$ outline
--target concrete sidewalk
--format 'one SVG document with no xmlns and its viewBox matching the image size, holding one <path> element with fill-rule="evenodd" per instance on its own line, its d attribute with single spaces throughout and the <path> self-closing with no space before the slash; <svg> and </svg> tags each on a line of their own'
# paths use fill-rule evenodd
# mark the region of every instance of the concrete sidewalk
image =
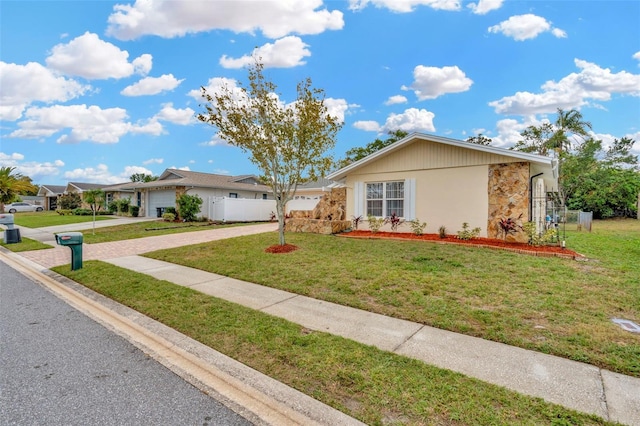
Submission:
<svg viewBox="0 0 640 426">
<path fill-rule="evenodd" d="M 149 251 L 232 237 L 276 230 L 276 224 L 257 225 L 200 231 L 109 243 L 84 245 L 85 259 L 100 259 L 125 268 L 192 288 L 198 291 L 292 321 L 310 329 L 331 333 L 473 377 L 576 410 L 597 415 L 605 419 L 629 425 L 640 425 L 640 379 L 615 373 L 582 363 L 405 321 L 342 306 L 178 265 L 137 256 Z M 70 250 L 64 246 L 56 249 L 19 253 L 45 268 L 70 263 Z"/>
</svg>

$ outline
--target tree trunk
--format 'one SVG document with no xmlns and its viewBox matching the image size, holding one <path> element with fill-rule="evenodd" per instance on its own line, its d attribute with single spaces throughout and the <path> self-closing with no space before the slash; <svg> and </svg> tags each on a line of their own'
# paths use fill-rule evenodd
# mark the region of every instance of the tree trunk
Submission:
<svg viewBox="0 0 640 426">
<path fill-rule="evenodd" d="M 279 227 L 279 245 L 285 245 L 285 207 L 280 198 L 281 197 L 277 197 L 276 202 L 276 207 L 278 219 Z"/>
</svg>

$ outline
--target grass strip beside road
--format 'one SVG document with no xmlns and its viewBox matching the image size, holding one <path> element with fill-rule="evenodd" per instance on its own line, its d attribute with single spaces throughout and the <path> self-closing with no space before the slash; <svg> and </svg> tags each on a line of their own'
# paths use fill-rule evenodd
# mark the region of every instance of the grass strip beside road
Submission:
<svg viewBox="0 0 640 426">
<path fill-rule="evenodd" d="M 287 321 L 197 292 L 190 289 L 98 261 L 87 261 L 81 270 L 70 271 L 69 266 L 55 267 L 55 271 L 104 295 L 151 317 L 253 368 L 371 425 L 398 424 L 406 425 L 473 424 L 511 425 L 518 424 L 594 425 L 607 423 L 600 418 L 579 413 L 461 375 L 339 337 L 309 330 Z"/>
<path fill-rule="evenodd" d="M 53 211 L 46 211 L 42 212 L 26 212 L 16 213 L 14 216 L 14 220 L 17 225 L 29 228 L 38 228 L 52 226 L 91 222 L 93 221 L 93 216 L 61 215 Z M 96 221 L 109 220 L 114 219 L 114 216 L 106 216 L 98 215 L 96 217 Z"/>
<path fill-rule="evenodd" d="M 13 252 L 19 252 L 30 251 L 34 250 L 49 249 L 53 246 L 46 244 L 42 243 L 39 241 L 23 237 L 21 237 L 21 242 L 17 243 L 7 244 L 3 241 L 0 245 Z"/>
<path fill-rule="evenodd" d="M 202 222 L 176 223 L 159 220 L 154 221 L 147 221 L 115 226 L 96 228 L 95 231 L 91 230 L 83 231 L 84 242 L 90 244 L 141 238 L 153 236 L 189 232 L 208 230 L 239 226 L 253 225 L 256 223 L 224 223 Z"/>
<path fill-rule="evenodd" d="M 298 250 L 285 254 L 268 254 L 263 249 L 277 242 L 277 235 L 272 233 L 236 238 L 148 253 L 147 256 L 311 297 L 436 327 L 572 359 L 640 378 L 640 336 L 623 330 L 612 322 L 611 318 L 623 318 L 640 322 L 640 221 L 595 222 L 593 233 L 572 233 L 567 236 L 568 245 L 593 259 L 584 263 L 566 259 L 537 257 L 489 249 L 411 241 L 363 240 L 308 234 L 287 234 L 287 242 L 299 246 Z"/>
</svg>

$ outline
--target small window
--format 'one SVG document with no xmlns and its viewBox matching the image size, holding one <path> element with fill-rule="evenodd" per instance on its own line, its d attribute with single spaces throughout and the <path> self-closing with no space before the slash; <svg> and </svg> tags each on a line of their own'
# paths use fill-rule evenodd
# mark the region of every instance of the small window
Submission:
<svg viewBox="0 0 640 426">
<path fill-rule="evenodd" d="M 404 181 L 396 182 L 379 182 L 366 184 L 366 212 L 367 216 L 384 217 L 391 216 L 394 212 L 397 216 L 404 217 Z"/>
<path fill-rule="evenodd" d="M 263 200 L 267 200 L 267 194 L 262 194 L 262 198 Z"/>
<path fill-rule="evenodd" d="M 229 193 L 229 198 L 238 198 L 238 194 L 236 193 Z"/>
</svg>

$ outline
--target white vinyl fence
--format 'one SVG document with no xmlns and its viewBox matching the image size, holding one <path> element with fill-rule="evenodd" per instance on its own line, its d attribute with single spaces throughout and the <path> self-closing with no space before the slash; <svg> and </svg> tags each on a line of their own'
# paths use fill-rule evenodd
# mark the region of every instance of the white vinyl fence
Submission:
<svg viewBox="0 0 640 426">
<path fill-rule="evenodd" d="M 251 199 L 220 197 L 208 197 L 208 206 L 202 209 L 202 213 L 206 215 L 210 220 L 229 222 L 241 222 L 268 221 L 271 217 L 271 213 L 276 211 L 276 207 L 275 200 Z"/>
<path fill-rule="evenodd" d="M 297 199 L 289 201 L 286 205 L 286 212 L 287 214 L 293 210 L 300 210 L 304 211 L 309 210 L 313 210 L 316 206 L 320 200 L 320 197 L 315 199 Z"/>
</svg>

